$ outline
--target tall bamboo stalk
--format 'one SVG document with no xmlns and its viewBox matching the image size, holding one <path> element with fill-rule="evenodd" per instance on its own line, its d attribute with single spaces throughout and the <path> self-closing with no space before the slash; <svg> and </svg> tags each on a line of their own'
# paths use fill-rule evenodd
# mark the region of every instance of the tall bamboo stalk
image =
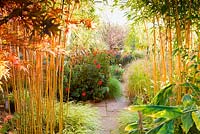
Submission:
<svg viewBox="0 0 200 134">
<path fill-rule="evenodd" d="M 181 56 L 180 52 L 182 47 L 182 39 L 181 30 L 181 26 L 179 18 L 178 6 L 178 2 L 179 1 L 175 0 L 175 22 L 176 28 L 177 42 L 178 46 L 176 47 L 178 47 L 177 58 L 177 66 L 178 64 L 177 71 L 178 79 L 178 83 L 181 83 L 182 81 L 182 77 L 181 73 L 182 71 Z M 181 101 L 181 94 L 182 90 L 180 86 L 177 91 L 177 103 L 178 105 Z"/>
<path fill-rule="evenodd" d="M 166 68 L 165 53 L 165 46 L 163 42 L 162 30 L 160 22 L 160 19 L 157 15 L 157 21 L 159 28 L 159 32 L 160 44 L 160 48 L 161 52 L 160 50 L 161 54 L 161 63 L 162 77 L 161 76 L 163 84 L 167 83 L 166 82 Z"/>
<path fill-rule="evenodd" d="M 157 65 L 156 54 L 157 50 L 156 46 L 157 48 L 156 43 L 156 31 L 155 22 L 155 18 L 153 18 L 153 72 L 154 86 L 154 94 L 155 96 L 158 90 L 158 88 L 157 81 L 158 83 L 157 76 Z"/>
</svg>

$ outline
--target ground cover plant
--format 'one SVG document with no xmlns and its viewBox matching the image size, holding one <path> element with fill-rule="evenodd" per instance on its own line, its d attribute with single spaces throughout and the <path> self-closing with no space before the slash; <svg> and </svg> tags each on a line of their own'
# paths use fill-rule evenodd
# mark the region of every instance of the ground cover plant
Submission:
<svg viewBox="0 0 200 134">
<path fill-rule="evenodd" d="M 113 77 L 110 77 L 108 80 L 107 87 L 108 85 L 108 91 L 109 89 L 107 96 L 110 98 L 119 99 L 122 95 L 123 97 L 123 93 L 121 84 L 119 80 Z"/>
<path fill-rule="evenodd" d="M 62 133 L 65 134 L 91 134 L 98 133 L 99 130 L 101 130 L 99 113 L 97 109 L 88 104 L 76 103 L 71 102 L 63 104 L 64 110 L 63 116 L 64 114 L 63 125 L 63 129 Z M 57 103 L 56 106 L 57 107 L 56 110 L 56 122 L 58 125 L 59 119 L 59 103 Z"/>
<path fill-rule="evenodd" d="M 126 109 L 127 110 L 121 110 L 119 113 L 118 118 L 117 116 L 118 129 L 116 130 L 115 131 L 120 134 L 126 134 L 129 132 L 125 131 L 126 126 L 134 122 L 137 122 L 138 120 L 138 113 L 136 112 L 134 113 Z"/>
<path fill-rule="evenodd" d="M 136 104 L 142 102 L 142 104 L 148 102 L 152 95 L 152 91 L 151 93 L 152 88 L 152 84 L 151 79 L 152 77 L 149 71 L 150 71 L 150 64 L 145 60 L 138 60 L 140 61 L 133 62 L 128 68 L 126 73 L 128 78 L 127 87 L 127 96 L 128 96 L 130 101 Z"/>
</svg>

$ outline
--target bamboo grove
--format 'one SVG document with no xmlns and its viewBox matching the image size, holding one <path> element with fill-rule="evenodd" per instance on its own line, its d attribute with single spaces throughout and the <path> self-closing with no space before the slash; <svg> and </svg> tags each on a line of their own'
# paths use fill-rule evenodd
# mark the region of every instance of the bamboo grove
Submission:
<svg viewBox="0 0 200 134">
<path fill-rule="evenodd" d="M 199 32 L 200 26 L 199 20 L 200 18 L 200 4 L 198 0 L 132 0 L 125 1 L 120 1 L 122 5 L 121 8 L 125 9 L 129 9 L 126 13 L 129 19 L 135 22 L 144 22 L 145 26 L 145 30 L 147 33 L 147 39 L 149 46 L 151 54 L 150 56 L 153 61 L 153 67 L 154 95 L 159 91 L 160 85 L 165 85 L 169 83 L 179 85 L 183 83 L 190 83 L 195 84 L 195 86 L 199 87 L 199 71 L 200 67 L 199 63 L 200 53 L 200 30 Z M 191 92 L 189 89 L 176 86 L 176 97 L 174 100 L 178 104 L 180 103 L 182 94 Z M 119 2 L 117 0 L 114 2 Z"/>
<path fill-rule="evenodd" d="M 62 133 L 63 123 L 63 86 L 64 58 L 68 55 L 67 51 L 69 46 L 70 26 L 71 24 L 76 25 L 82 23 L 89 27 L 90 22 L 84 20 L 84 19 L 74 18 L 74 11 L 79 9 L 82 3 L 86 2 L 88 1 L 70 0 L 63 0 L 59 1 L 49 0 L 12 0 L 4 1 L 0 0 L 0 52 L 1 60 L 9 62 L 9 66 L 10 78 L 5 87 L 6 91 L 4 91 L 7 96 L 11 93 L 13 94 L 15 105 L 15 113 L 17 114 L 16 127 L 17 133 L 22 134 L 39 134 L 46 133 L 53 134 L 56 127 L 60 134 Z M 60 101 L 59 114 L 59 119 L 55 117 L 56 112 L 55 105 L 56 101 Z M 59 94 L 61 100 L 57 100 L 56 95 Z M 56 125 L 56 120 L 60 123 Z"/>
</svg>

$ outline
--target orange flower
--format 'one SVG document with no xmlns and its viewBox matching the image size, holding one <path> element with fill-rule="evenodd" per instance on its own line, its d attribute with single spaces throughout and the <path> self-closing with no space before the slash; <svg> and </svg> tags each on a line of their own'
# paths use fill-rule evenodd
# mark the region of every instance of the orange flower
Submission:
<svg viewBox="0 0 200 134">
<path fill-rule="evenodd" d="M 97 51 L 93 51 L 93 55 L 96 56 L 97 55 Z"/>
<path fill-rule="evenodd" d="M 95 64 L 97 64 L 97 61 L 95 60 L 92 62 Z"/>
<path fill-rule="evenodd" d="M 8 115 L 4 118 L 4 122 L 8 122 L 9 120 L 13 118 L 13 115 Z"/>
</svg>

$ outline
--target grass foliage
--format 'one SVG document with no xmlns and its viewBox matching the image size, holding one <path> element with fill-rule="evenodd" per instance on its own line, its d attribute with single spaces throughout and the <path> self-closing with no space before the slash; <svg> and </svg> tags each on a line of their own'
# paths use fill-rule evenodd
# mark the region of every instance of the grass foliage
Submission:
<svg viewBox="0 0 200 134">
<path fill-rule="evenodd" d="M 108 93 L 109 97 L 117 99 L 121 97 L 122 95 L 122 89 L 121 84 L 119 80 L 113 77 L 111 77 L 110 79 L 109 77 L 108 84 L 109 92 Z"/>
<path fill-rule="evenodd" d="M 125 132 L 125 127 L 129 124 L 133 122 L 136 122 L 138 120 L 138 116 L 137 112 L 132 112 L 127 110 L 124 110 L 120 111 L 120 112 L 117 118 L 118 126 L 118 130 L 115 131 L 118 131 L 119 134 L 127 134 L 126 130 Z"/>
<path fill-rule="evenodd" d="M 64 114 L 63 121 L 64 119 L 63 126 L 64 124 L 63 134 L 96 134 L 97 132 L 100 128 L 100 121 L 99 114 L 96 108 L 92 107 L 88 104 L 76 103 L 69 103 L 69 109 L 66 108 L 68 108 L 67 104 L 68 103 L 64 104 L 64 110 L 63 108 L 64 113 L 62 114 Z M 57 109 L 57 117 L 59 114 L 59 109 Z M 58 116 L 57 118 L 59 118 Z"/>
<path fill-rule="evenodd" d="M 145 60 L 141 60 L 137 62 L 135 62 L 129 67 L 127 72 L 128 76 L 128 80 L 127 91 L 128 96 L 131 101 L 137 97 L 142 97 L 139 99 L 143 99 L 141 100 L 146 101 L 146 96 L 150 96 L 150 90 L 152 85 L 150 73 L 148 68 L 149 68 L 150 65 Z"/>
</svg>

